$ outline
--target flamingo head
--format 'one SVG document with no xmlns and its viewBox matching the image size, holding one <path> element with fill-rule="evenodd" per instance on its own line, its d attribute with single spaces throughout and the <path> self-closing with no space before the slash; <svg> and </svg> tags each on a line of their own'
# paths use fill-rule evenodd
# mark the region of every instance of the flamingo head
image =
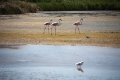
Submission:
<svg viewBox="0 0 120 80">
<path fill-rule="evenodd" d="M 58 19 L 61 21 L 62 21 L 62 19 Z"/>
<path fill-rule="evenodd" d="M 83 18 L 79 19 L 83 21 Z"/>
<path fill-rule="evenodd" d="M 81 61 L 82 64 L 85 62 Z"/>
</svg>

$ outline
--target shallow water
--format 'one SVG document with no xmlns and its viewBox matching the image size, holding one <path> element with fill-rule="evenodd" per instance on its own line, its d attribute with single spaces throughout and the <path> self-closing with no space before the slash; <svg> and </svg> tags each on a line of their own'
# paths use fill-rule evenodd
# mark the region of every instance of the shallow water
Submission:
<svg viewBox="0 0 120 80">
<path fill-rule="evenodd" d="M 39 11 L 39 13 L 52 14 L 100 14 L 113 15 L 120 15 L 120 11 Z"/>
<path fill-rule="evenodd" d="M 120 48 L 107 47 L 87 46 L 83 46 L 75 45 L 77 46 L 63 45 L 5 45 L 1 45 L 0 48 L 0 80 L 64 80 L 62 79 L 67 80 L 120 80 L 120 75 L 119 77 L 120 71 L 120 58 L 119 60 L 120 54 Z M 84 61 L 84 64 L 80 67 L 77 70 L 75 63 L 79 61 Z"/>
</svg>

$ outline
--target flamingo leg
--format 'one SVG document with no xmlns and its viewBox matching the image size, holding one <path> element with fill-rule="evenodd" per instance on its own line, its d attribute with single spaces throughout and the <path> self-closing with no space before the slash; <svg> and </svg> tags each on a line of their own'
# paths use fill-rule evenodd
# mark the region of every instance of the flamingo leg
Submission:
<svg viewBox="0 0 120 80">
<path fill-rule="evenodd" d="M 51 36 L 52 34 L 52 27 L 51 29 Z"/>
<path fill-rule="evenodd" d="M 51 36 L 52 34 L 52 29 L 54 26 L 51 28 Z"/>
<path fill-rule="evenodd" d="M 76 30 L 77 26 L 76 24 L 75 30 L 75 34 L 76 34 Z"/>
<path fill-rule="evenodd" d="M 79 35 L 80 34 L 80 30 L 78 26 Z"/>
<path fill-rule="evenodd" d="M 49 24 L 48 26 L 48 34 L 49 32 Z"/>
<path fill-rule="evenodd" d="M 43 35 L 45 33 L 45 29 L 46 29 L 47 25 L 46 26 L 44 29 Z"/>
<path fill-rule="evenodd" d="M 56 25 L 55 27 L 55 36 L 56 34 Z"/>
</svg>

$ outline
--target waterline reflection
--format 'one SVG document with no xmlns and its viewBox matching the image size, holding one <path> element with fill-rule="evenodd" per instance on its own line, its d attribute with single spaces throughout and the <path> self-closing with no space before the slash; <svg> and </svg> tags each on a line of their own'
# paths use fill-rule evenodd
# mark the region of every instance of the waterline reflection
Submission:
<svg viewBox="0 0 120 80">
<path fill-rule="evenodd" d="M 84 72 L 82 68 L 80 67 L 78 67 L 77 70 L 81 72 Z"/>
</svg>

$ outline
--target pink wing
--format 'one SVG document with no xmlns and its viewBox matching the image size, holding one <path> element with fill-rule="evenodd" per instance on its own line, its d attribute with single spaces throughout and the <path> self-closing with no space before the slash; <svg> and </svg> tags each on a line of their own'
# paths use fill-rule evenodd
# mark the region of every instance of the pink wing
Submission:
<svg viewBox="0 0 120 80">
<path fill-rule="evenodd" d="M 80 25 L 80 22 L 78 21 L 73 24 L 74 25 Z"/>
<path fill-rule="evenodd" d="M 50 22 L 45 22 L 44 25 L 50 25 Z"/>
<path fill-rule="evenodd" d="M 58 22 L 53 22 L 51 25 L 55 26 L 58 25 Z"/>
</svg>

